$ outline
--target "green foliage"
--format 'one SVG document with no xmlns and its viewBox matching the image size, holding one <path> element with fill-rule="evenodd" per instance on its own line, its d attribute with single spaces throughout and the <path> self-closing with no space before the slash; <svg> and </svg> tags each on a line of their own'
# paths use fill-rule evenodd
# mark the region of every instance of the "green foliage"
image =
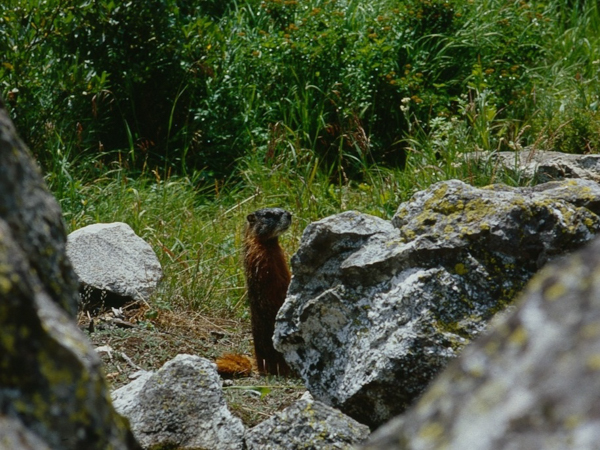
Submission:
<svg viewBox="0 0 600 450">
<path fill-rule="evenodd" d="M 4 94 L 13 108 L 12 114 L 24 137 L 44 167 L 48 168 L 54 157 L 46 146 L 48 142 L 68 142 L 76 147 L 72 153 L 84 153 L 105 162 L 116 160 L 123 166 L 140 170 L 147 164 L 186 170 L 186 156 L 196 139 L 198 130 L 189 125 L 193 118 L 190 112 L 192 99 L 206 97 L 206 80 L 214 75 L 210 66 L 211 41 L 219 39 L 219 34 L 209 17 L 202 16 L 200 8 L 182 4 L 180 9 L 176 0 L 155 0 L 139 3 L 108 0 L 63 2 L 55 0 L 37 4 L 16 0 L 11 0 L 0 6 L 3 31 L 0 47 L 5 58 L 0 73 Z"/>
<path fill-rule="evenodd" d="M 557 151 L 582 154 L 589 153 L 598 153 L 600 150 L 600 112 L 596 111 L 582 110 L 574 108 L 572 111 L 567 111 L 558 114 L 550 124 L 551 133 L 548 140 L 548 146 Z"/>
<path fill-rule="evenodd" d="M 56 2 L 49 2 L 39 5 L 29 2 L 7 1 L 0 6 L 0 51 L 3 56 L 0 77 L 4 97 L 12 108 L 11 113 L 21 134 L 41 161 L 45 162 L 53 151 L 59 149 L 61 141 L 68 141 L 73 148 L 73 156 L 82 149 L 86 121 L 81 119 L 89 115 L 84 113 L 83 97 L 88 101 L 104 89 L 106 78 L 78 60 L 77 55 L 62 51 L 67 26 L 72 19 L 69 9 L 61 6 Z"/>
<path fill-rule="evenodd" d="M 558 0 L 515 1 L 511 0 L 376 0 L 368 3 L 356 0 L 249 0 L 229 1 L 155 0 L 139 3 L 117 0 L 32 2 L 24 0 L 9 0 L 0 6 L 0 49 L 4 57 L 0 71 L 0 83 L 21 133 L 48 172 L 66 155 L 75 160 L 90 159 L 98 176 L 112 161 L 129 170 L 159 169 L 161 173 L 200 174 L 200 179 L 225 179 L 237 173 L 240 159 L 261 158 L 269 165 L 281 155 L 321 171 L 339 183 L 365 176 L 365 169 L 374 163 L 403 168 L 407 157 L 407 142 L 429 135 L 437 118 L 458 119 L 472 129 L 464 146 L 490 150 L 539 142 L 540 134 L 555 133 L 539 121 L 539 112 L 556 121 L 556 102 L 574 95 L 585 100 L 575 107 L 583 118 L 595 110 L 598 96 L 598 10 L 594 2 Z M 565 82 L 579 76 L 581 86 Z"/>
<path fill-rule="evenodd" d="M 542 148 L 557 150 L 572 153 L 596 153 L 600 150 L 599 143 L 600 128 L 598 122 L 600 91 L 600 18 L 597 2 L 572 2 L 564 0 L 552 3 L 552 13 L 561 18 L 554 30 L 554 45 L 548 47 L 548 65 L 537 73 L 537 78 L 543 78 L 535 105 L 539 108 L 531 122 L 534 133 L 538 136 L 537 141 Z"/>
</svg>

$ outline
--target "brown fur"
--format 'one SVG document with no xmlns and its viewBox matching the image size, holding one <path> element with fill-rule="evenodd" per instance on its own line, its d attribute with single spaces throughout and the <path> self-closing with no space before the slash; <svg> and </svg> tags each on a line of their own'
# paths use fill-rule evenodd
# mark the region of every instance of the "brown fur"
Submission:
<svg viewBox="0 0 600 450">
<path fill-rule="evenodd" d="M 268 208 L 259 210 L 249 215 L 244 238 L 244 262 L 251 316 L 252 328 L 257 365 L 259 372 L 277 375 L 288 375 L 290 370 L 281 353 L 274 349 L 272 339 L 274 332 L 275 317 L 285 299 L 291 276 L 285 255 L 278 241 L 278 236 L 289 228 L 291 221 L 291 213 L 279 208 Z"/>
<path fill-rule="evenodd" d="M 215 361 L 217 367 L 217 371 L 222 377 L 227 378 L 249 376 L 253 370 L 252 361 L 248 356 L 237 354 L 224 354 Z"/>
</svg>

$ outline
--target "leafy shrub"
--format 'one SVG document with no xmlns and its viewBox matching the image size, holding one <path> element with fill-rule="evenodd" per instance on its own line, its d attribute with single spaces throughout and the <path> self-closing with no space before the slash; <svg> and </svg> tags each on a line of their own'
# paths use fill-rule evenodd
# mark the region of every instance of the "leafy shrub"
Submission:
<svg viewBox="0 0 600 450">
<path fill-rule="evenodd" d="M 94 71 L 88 64 L 80 62 L 77 55 L 63 51 L 66 30 L 72 18 L 67 8 L 59 6 L 59 2 L 50 1 L 37 6 L 19 6 L 24 2 L 10 1 L 0 5 L 0 52 L 5 56 L 0 71 L 3 93 L 11 108 L 12 115 L 20 132 L 43 163 L 52 158 L 46 153 L 60 140 L 72 142 L 76 148 L 84 145 L 87 123 L 90 100 L 105 88 L 106 77 Z"/>
<path fill-rule="evenodd" d="M 213 75 L 209 60 L 210 40 L 215 29 L 210 19 L 205 17 L 195 18 L 198 9 L 185 8 L 188 15 L 184 16 L 175 0 L 153 0 L 141 3 L 102 0 L 95 2 L 72 1 L 68 4 L 55 0 L 28 7 L 15 7 L 10 3 L 0 7 L 3 22 L 7 27 L 0 44 L 7 59 L 0 73 L 5 94 L 12 100 L 13 115 L 26 140 L 37 153 L 42 164 L 48 167 L 55 155 L 46 155 L 42 152 L 50 134 L 64 142 L 75 142 L 80 152 L 97 152 L 124 151 L 125 155 L 118 160 L 134 169 L 140 169 L 146 164 L 172 165 L 178 162 L 184 169 L 186 153 L 196 140 L 197 130 L 190 126 L 190 103 L 206 95 L 206 80 Z"/>
<path fill-rule="evenodd" d="M 275 141 L 283 153 L 294 147 L 296 153 L 309 148 L 330 164 L 337 163 L 347 171 L 349 165 L 362 167 L 373 162 L 403 166 L 405 157 L 403 140 L 419 129 L 428 130 L 430 121 L 438 117 L 465 116 L 460 95 L 467 95 L 472 106 L 466 120 L 484 134 L 474 140 L 483 149 L 495 148 L 503 135 L 512 134 L 507 139 L 522 137 L 520 124 L 531 114 L 535 90 L 534 68 L 546 58 L 544 43 L 548 41 L 550 31 L 546 3 L 497 0 L 471 3 L 463 0 L 412 0 L 404 2 L 385 1 L 371 2 L 314 0 L 305 2 L 266 0 L 259 4 L 247 2 L 238 8 L 238 31 L 232 39 L 240 50 L 230 66 L 234 80 L 244 80 L 237 87 L 237 97 L 246 98 L 254 112 L 246 114 L 249 139 L 245 145 L 271 156 Z M 287 139 L 281 135 L 265 137 L 267 124 L 274 130 L 288 129 Z"/>
<path fill-rule="evenodd" d="M 241 0 L 237 1 L 155 0 L 139 3 L 119 0 L 30 2 L 11 0 L 0 5 L 0 50 L 5 56 L 0 72 L 3 94 L 8 100 L 19 129 L 47 170 L 62 163 L 66 154 L 73 160 L 85 155 L 100 169 L 115 159 L 124 168 L 201 173 L 194 179 L 226 178 L 236 172 L 240 159 L 254 158 L 274 167 L 282 163 L 324 171 L 342 182 L 363 172 L 373 163 L 404 167 L 411 142 L 431 137 L 441 117 L 459 127 L 466 140 L 463 145 L 495 150 L 508 142 L 532 143 L 541 131 L 534 119 L 542 91 L 551 96 L 568 95 L 568 90 L 557 94 L 556 79 L 566 79 L 581 70 L 586 79 L 595 79 L 598 42 L 589 31 L 598 28 L 598 13 L 585 2 L 577 2 L 578 14 L 565 14 L 565 0 L 404 0 L 304 0 Z M 595 85 L 590 81 L 586 96 L 594 95 Z"/>
</svg>

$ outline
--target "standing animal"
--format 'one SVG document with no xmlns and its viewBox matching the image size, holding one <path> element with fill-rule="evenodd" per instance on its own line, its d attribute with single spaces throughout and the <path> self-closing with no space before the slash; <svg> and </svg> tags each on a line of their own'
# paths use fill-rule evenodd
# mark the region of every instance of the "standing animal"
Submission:
<svg viewBox="0 0 600 450">
<path fill-rule="evenodd" d="M 276 375 L 290 375 L 290 370 L 281 353 L 274 349 L 272 340 L 274 332 L 275 317 L 285 299 L 291 276 L 285 254 L 279 243 L 278 237 L 290 227 L 292 216 L 290 212 L 280 208 L 264 208 L 247 215 L 243 252 L 245 273 L 250 307 L 252 331 L 257 365 L 259 372 Z"/>
</svg>

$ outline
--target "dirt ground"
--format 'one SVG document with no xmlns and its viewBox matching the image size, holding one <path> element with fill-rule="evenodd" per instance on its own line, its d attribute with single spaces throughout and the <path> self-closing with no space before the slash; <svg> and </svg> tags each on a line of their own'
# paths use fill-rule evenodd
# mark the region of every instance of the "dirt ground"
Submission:
<svg viewBox="0 0 600 450">
<path fill-rule="evenodd" d="M 198 313 L 166 311 L 154 312 L 145 303 L 133 302 L 118 308 L 109 307 L 93 314 L 88 311 L 79 313 L 79 326 L 88 335 L 103 360 L 105 375 L 114 390 L 130 382 L 130 376 L 139 370 L 156 370 L 178 354 L 189 354 L 201 356 L 212 361 L 225 353 L 237 353 L 251 356 L 251 335 L 249 323 L 243 321 L 204 316 Z M 285 408 L 297 400 L 306 390 L 300 379 L 257 375 L 255 371 L 252 376 L 224 381 L 224 393 L 231 412 L 242 419 L 245 426 L 251 427 L 261 422 L 277 411 Z"/>
</svg>

